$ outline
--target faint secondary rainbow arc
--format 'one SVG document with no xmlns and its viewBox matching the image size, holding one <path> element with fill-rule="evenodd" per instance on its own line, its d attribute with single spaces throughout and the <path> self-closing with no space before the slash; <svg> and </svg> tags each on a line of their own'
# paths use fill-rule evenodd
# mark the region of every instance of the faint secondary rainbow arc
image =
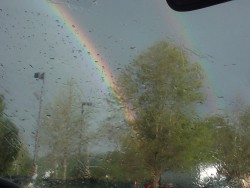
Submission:
<svg viewBox="0 0 250 188">
<path fill-rule="evenodd" d="M 77 23 L 73 18 L 67 11 L 63 5 L 62 3 L 47 3 L 50 5 L 48 5 L 56 15 L 59 18 L 66 24 L 67 28 L 70 32 L 72 34 L 73 38 L 83 50 L 83 51 L 88 58 L 89 56 L 89 60 L 99 73 L 100 76 L 103 80 L 109 90 L 110 93 L 114 96 L 118 103 L 122 104 L 122 106 L 128 106 L 122 102 L 121 97 L 121 96 L 115 89 L 115 82 L 111 72 L 110 72 L 107 64 L 105 60 L 98 52 L 85 32 L 79 28 Z M 131 119 L 133 112 L 123 107 L 122 110 L 126 119 L 129 120 Z"/>
<path fill-rule="evenodd" d="M 210 111 L 217 112 L 223 105 L 218 99 L 217 95 L 215 94 L 218 92 L 218 88 L 216 86 L 211 68 L 209 65 L 207 58 L 208 57 L 199 57 L 199 63 L 202 67 L 205 72 L 205 86 L 208 86 L 204 88 L 207 96 L 208 101 L 209 100 L 207 104 Z M 175 15 L 176 19 L 178 19 L 182 29 L 187 39 L 187 45 L 193 47 L 198 46 L 199 48 L 199 42 L 196 41 L 193 33 L 188 30 L 192 29 L 188 26 L 186 21 L 182 18 L 177 15 Z M 197 58 L 199 56 L 205 56 L 201 54 L 196 54 Z"/>
<path fill-rule="evenodd" d="M 195 36 L 194 38 L 193 35 L 188 29 L 189 28 L 186 24 L 186 21 L 178 14 L 184 14 L 186 13 L 181 13 L 170 10 L 165 1 L 165 6 L 162 6 L 161 1 L 158 1 L 158 5 L 163 17 L 167 20 L 166 27 L 171 26 L 174 30 L 176 34 L 179 38 L 176 44 L 180 43 L 180 46 L 189 47 L 189 46 L 195 48 L 195 46 L 198 46 L 198 44 L 195 40 Z M 207 64 L 206 60 L 200 57 L 199 64 L 202 66 L 203 70 L 206 70 L 205 75 L 205 85 L 209 87 L 210 88 L 203 88 L 205 89 L 205 93 L 207 96 L 208 101 L 207 102 L 208 107 L 209 111 L 214 112 L 215 112 L 219 109 L 221 105 L 217 98 L 216 93 L 217 89 L 215 84 L 213 81 L 212 72 Z M 194 55 L 199 56 L 199 53 Z"/>
</svg>

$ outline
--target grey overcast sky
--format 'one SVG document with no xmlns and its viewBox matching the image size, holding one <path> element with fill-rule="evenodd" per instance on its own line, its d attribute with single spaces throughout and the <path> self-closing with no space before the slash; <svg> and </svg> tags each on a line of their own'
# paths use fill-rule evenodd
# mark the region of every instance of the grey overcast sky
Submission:
<svg viewBox="0 0 250 188">
<path fill-rule="evenodd" d="M 107 86 L 90 61 L 87 53 L 82 50 L 69 29 L 57 13 L 50 6 L 59 6 L 74 19 L 77 28 L 79 32 L 87 33 L 89 39 L 101 57 L 105 59 L 112 74 L 116 78 L 125 65 L 132 61 L 134 57 L 157 41 L 166 39 L 175 42 L 182 47 L 197 61 L 201 64 L 204 69 L 207 79 L 206 89 L 208 101 L 205 105 L 208 112 L 215 112 L 221 109 L 229 110 L 234 102 L 239 99 L 245 102 L 249 102 L 250 86 L 250 55 L 249 51 L 250 39 L 250 29 L 249 18 L 250 0 L 235 1 L 196 11 L 179 13 L 171 10 L 163 0 L 54 0 L 0 0 L 0 93 L 4 95 L 7 108 L 6 113 L 23 132 L 25 141 L 33 147 L 33 136 L 32 132 L 36 126 L 36 121 L 38 113 L 38 101 L 35 97 L 40 93 L 41 82 L 33 78 L 34 72 L 46 72 L 45 83 L 44 104 L 49 103 L 68 79 L 74 78 L 82 91 L 84 100 L 94 103 L 94 107 L 98 109 L 99 120 L 92 122 L 95 127 L 104 116 L 102 111 L 106 110 L 104 99 L 108 94 Z"/>
</svg>

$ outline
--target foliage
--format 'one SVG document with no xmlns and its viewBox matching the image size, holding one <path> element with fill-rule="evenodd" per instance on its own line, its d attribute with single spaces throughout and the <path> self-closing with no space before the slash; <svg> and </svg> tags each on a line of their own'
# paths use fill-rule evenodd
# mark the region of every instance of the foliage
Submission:
<svg viewBox="0 0 250 188">
<path fill-rule="evenodd" d="M 55 163 L 54 156 L 52 153 L 48 153 L 48 154 L 39 158 L 38 159 L 37 164 L 38 162 L 38 177 L 39 179 L 44 177 L 45 173 L 46 173 L 46 171 L 52 170 L 55 172 L 51 175 L 53 176 L 51 177 L 58 178 L 58 169 Z M 56 162 L 61 163 L 57 161 L 62 161 L 58 159 L 57 160 Z M 64 170 L 61 167 L 60 171 Z M 63 175 L 61 174 L 60 174 L 61 176 Z"/>
<path fill-rule="evenodd" d="M 158 180 L 161 173 L 168 169 L 172 170 L 185 168 L 196 163 L 200 162 L 201 153 L 205 151 L 204 148 L 209 148 L 210 142 L 205 138 L 206 133 L 210 137 L 209 128 L 203 123 L 195 119 L 197 116 L 195 109 L 195 104 L 203 100 L 203 96 L 201 92 L 203 73 L 200 66 L 196 63 L 191 63 L 188 58 L 182 50 L 176 46 L 165 41 L 162 41 L 154 45 L 136 58 L 121 74 L 117 86 L 117 91 L 123 103 L 129 121 L 127 122 L 131 130 L 131 135 L 133 142 L 134 151 L 140 155 L 136 158 L 151 175 L 154 181 L 154 187 L 158 186 Z M 125 144 L 124 147 L 130 151 L 131 144 Z"/>
<path fill-rule="evenodd" d="M 142 153 L 138 151 L 138 142 L 136 142 L 135 138 L 128 135 L 124 140 L 123 143 L 122 153 L 123 151 L 122 160 L 122 170 L 124 174 L 125 174 L 127 179 L 134 181 L 141 182 L 150 179 L 151 174 L 150 173 L 144 164 L 141 160 L 142 159 L 143 159 Z"/>
<path fill-rule="evenodd" d="M 74 178 L 81 179 L 93 177 L 91 176 L 92 174 L 90 173 L 89 175 L 88 169 L 88 165 L 89 165 L 87 161 L 88 161 L 86 153 L 81 154 L 71 155 L 70 154 L 69 160 L 69 164 L 68 162 L 69 167 L 68 172 L 68 176 Z"/>
<path fill-rule="evenodd" d="M 40 138 L 46 138 L 41 141 L 42 146 L 50 153 L 53 163 L 52 168 L 54 169 L 59 168 L 63 165 L 63 174 L 60 176 L 64 179 L 66 179 L 68 172 L 68 162 L 70 155 L 73 155 L 82 151 L 82 147 L 86 146 L 87 138 L 86 127 L 86 123 L 82 113 L 83 109 L 81 109 L 82 101 L 79 93 L 74 86 L 73 81 L 69 81 L 66 89 L 60 92 L 52 105 L 48 106 L 44 113 L 44 117 L 42 127 L 40 133 L 46 135 Z M 63 161 L 61 165 L 62 159 Z"/>
<path fill-rule="evenodd" d="M 216 150 L 215 155 L 221 166 L 222 171 L 232 177 L 241 178 L 245 176 L 250 174 L 250 150 L 249 146 L 250 140 L 250 107 L 246 107 L 245 109 L 240 112 L 238 118 L 237 116 L 237 121 L 231 124 L 222 120 L 218 121 L 217 119 L 217 125 L 219 125 L 218 131 L 216 133 Z"/>
<path fill-rule="evenodd" d="M 100 154 L 95 154 L 92 158 L 90 162 L 91 164 L 94 168 L 91 168 L 91 174 L 94 179 L 101 180 L 105 180 L 106 178 L 107 173 L 106 170 L 107 170 L 106 167 L 106 155 L 107 157 L 106 153 L 98 153 Z"/>
<path fill-rule="evenodd" d="M 50 171 L 52 172 L 49 178 L 54 179 L 62 179 L 64 171 L 64 165 L 63 167 L 64 160 L 63 156 L 55 158 L 54 154 L 52 153 L 48 153 L 48 154 L 40 158 L 39 157 L 38 164 L 39 168 L 38 169 L 39 178 L 45 178 L 45 176 L 46 172 Z M 67 173 L 66 175 L 67 179 L 79 179 L 83 178 L 82 173 L 83 175 L 83 171 L 80 165 L 86 161 L 86 155 L 79 156 L 78 154 L 69 154 L 67 157 Z M 81 160 L 80 163 L 79 165 L 79 160 Z"/>
<path fill-rule="evenodd" d="M 132 159 L 129 164 L 124 161 L 124 154 L 126 154 L 119 151 L 110 151 L 108 152 L 95 155 L 91 162 L 93 168 L 91 168 L 91 173 L 93 178 L 99 180 L 106 180 L 116 182 L 132 182 L 136 180 L 142 180 L 141 177 L 145 177 L 142 179 L 145 179 L 150 176 L 147 176 L 144 172 L 146 171 L 139 171 L 142 169 L 135 168 L 133 169 L 137 171 L 132 173 L 131 168 L 132 170 L 132 165 L 136 165 L 133 163 L 137 160 Z M 130 165 L 130 168 L 126 168 L 129 167 L 126 165 Z"/>
<path fill-rule="evenodd" d="M 126 127 L 124 121 L 121 121 L 122 117 L 123 118 L 120 113 L 119 114 L 115 108 L 112 116 L 107 118 L 106 120 L 102 122 L 101 126 L 97 129 L 95 139 L 100 142 L 109 144 L 109 146 L 113 146 L 115 150 L 119 151 L 120 149 L 121 151 L 121 144 L 124 138 L 128 133 L 128 127 Z"/>
<path fill-rule="evenodd" d="M 11 169 L 9 169 L 8 174 L 8 175 L 15 176 L 21 175 L 22 176 L 29 176 L 31 172 L 32 166 L 32 159 L 29 153 L 25 147 L 24 149 L 24 145 L 20 150 L 16 159 L 13 163 Z"/>
<path fill-rule="evenodd" d="M 5 106 L 4 101 L 2 96 L 0 96 L 0 143 L 0 154 L 1 152 L 0 159 L 0 174 L 5 174 L 9 168 L 10 168 L 12 163 L 16 158 L 18 154 L 19 149 L 21 144 L 19 140 L 18 131 L 17 127 L 7 118 L 5 117 L 3 111 L 4 113 Z"/>
</svg>

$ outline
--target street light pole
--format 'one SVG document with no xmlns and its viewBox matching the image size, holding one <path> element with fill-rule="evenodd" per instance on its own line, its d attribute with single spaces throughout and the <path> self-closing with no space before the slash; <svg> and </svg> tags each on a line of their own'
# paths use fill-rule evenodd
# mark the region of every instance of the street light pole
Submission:
<svg viewBox="0 0 250 188">
<path fill-rule="evenodd" d="M 92 106 L 92 103 L 90 102 L 82 102 L 81 105 L 81 129 L 84 125 L 83 120 L 84 109 L 84 106 Z M 80 132 L 80 136 L 79 151 L 79 156 L 81 153 L 81 148 L 82 142 L 81 144 L 82 138 L 82 128 Z"/>
<path fill-rule="evenodd" d="M 83 122 L 84 108 L 84 106 L 90 106 L 94 105 L 90 102 L 82 102 L 81 105 L 81 127 L 82 129 L 84 125 L 84 137 L 86 138 L 86 128 Z M 86 167 L 84 176 L 86 177 L 90 173 L 89 168 L 89 164 L 88 149 L 88 144 L 87 144 L 85 139 L 85 148 L 87 159 L 85 167 Z M 81 128 L 80 135 L 79 150 L 79 158 L 81 155 L 81 151 L 82 143 L 81 143 L 83 135 L 83 131 Z"/>
<path fill-rule="evenodd" d="M 34 151 L 33 162 L 33 166 L 32 173 L 33 175 L 36 174 L 36 166 L 38 154 L 38 147 L 39 135 L 38 130 L 40 126 L 41 120 L 41 114 L 43 98 L 44 88 L 45 78 L 45 74 L 43 71 L 42 73 L 38 72 L 34 74 L 34 78 L 36 78 L 38 80 L 42 80 L 42 84 L 39 98 L 39 108 L 37 122 L 37 127 L 35 133 L 35 144 Z"/>
</svg>

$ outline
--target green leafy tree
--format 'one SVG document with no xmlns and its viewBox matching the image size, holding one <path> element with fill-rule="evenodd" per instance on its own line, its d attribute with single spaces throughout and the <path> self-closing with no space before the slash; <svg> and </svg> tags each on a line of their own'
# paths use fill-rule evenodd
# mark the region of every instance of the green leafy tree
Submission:
<svg viewBox="0 0 250 188">
<path fill-rule="evenodd" d="M 86 143 L 82 143 L 81 139 L 85 139 L 82 141 L 86 142 L 86 138 L 83 138 L 82 135 L 87 135 L 86 130 L 87 129 L 83 129 L 83 124 L 81 110 L 81 103 L 82 105 L 81 97 L 79 93 L 74 86 L 75 83 L 73 81 L 69 81 L 66 89 L 62 90 L 59 95 L 55 98 L 54 104 L 50 105 L 44 112 L 44 117 L 42 126 L 40 131 L 42 136 L 41 137 L 41 143 L 46 149 L 50 154 L 51 158 L 50 159 L 53 163 L 53 169 L 55 170 L 55 174 L 56 178 L 60 175 L 63 180 L 67 179 L 69 160 L 70 157 L 78 152 L 79 152 L 79 142 L 86 146 Z M 62 167 L 61 174 L 56 171 Z"/>
<path fill-rule="evenodd" d="M 106 167 L 106 161 L 107 163 L 106 158 L 107 154 L 105 153 L 98 153 L 94 155 L 93 155 L 90 161 L 91 166 L 93 166 L 93 168 L 91 168 L 91 170 L 92 178 L 98 180 L 105 180 L 106 178 L 107 173 L 106 170 L 107 170 Z"/>
<path fill-rule="evenodd" d="M 16 158 L 21 144 L 19 140 L 18 131 L 17 127 L 7 118 L 4 116 L 4 112 L 5 106 L 3 96 L 0 96 L 0 143 L 0 174 L 6 174 L 8 169 L 10 168 L 12 163 Z"/>
<path fill-rule="evenodd" d="M 141 159 L 143 159 L 142 152 L 141 154 L 138 150 L 138 143 L 135 139 L 135 138 L 130 136 L 130 133 L 123 141 L 123 145 L 121 159 L 121 171 L 123 172 L 126 179 L 132 182 L 136 182 L 139 183 L 150 179 L 151 177 L 150 171 L 148 170 L 144 164 L 144 163 L 141 162 Z"/>
<path fill-rule="evenodd" d="M 118 114 L 115 108 L 112 116 L 103 121 L 100 127 L 98 128 L 94 137 L 97 142 L 105 143 L 111 146 L 113 146 L 114 150 L 120 151 L 121 149 L 122 144 L 121 144 L 126 136 L 127 136 L 129 130 L 128 129 L 125 125 L 124 121 L 121 121 L 123 118 L 119 112 Z"/>
<path fill-rule="evenodd" d="M 29 153 L 25 147 L 23 145 L 20 149 L 20 150 L 16 159 L 12 164 L 12 167 L 8 170 L 8 174 L 14 176 L 30 176 L 31 171 L 32 167 L 32 159 Z"/>
<path fill-rule="evenodd" d="M 214 121 L 217 125 L 217 131 L 215 132 L 216 136 L 215 135 L 216 141 L 216 150 L 215 154 L 223 172 L 233 178 L 239 178 L 237 179 L 244 178 L 250 174 L 250 149 L 249 145 L 250 141 L 250 107 L 246 107 L 239 112 L 238 117 L 234 117 L 238 120 L 233 122 L 226 121 L 221 119 L 218 121 L 218 119 Z"/>
<path fill-rule="evenodd" d="M 206 125 L 200 121 L 195 119 L 197 116 L 195 109 L 195 105 L 203 100 L 201 89 L 203 85 L 203 73 L 200 66 L 196 63 L 192 63 L 182 49 L 166 41 L 157 43 L 137 57 L 120 75 L 117 85 L 117 91 L 124 106 L 128 119 L 127 123 L 131 130 L 131 135 L 134 149 L 129 149 L 131 145 L 125 143 L 124 147 L 131 151 L 134 151 L 134 155 L 138 163 L 142 163 L 153 179 L 154 187 L 158 187 L 158 181 L 161 174 L 166 170 L 182 169 L 193 165 L 201 161 L 206 152 L 208 152 L 211 143 L 206 139 L 210 137 L 209 129 L 205 127 Z"/>
</svg>

